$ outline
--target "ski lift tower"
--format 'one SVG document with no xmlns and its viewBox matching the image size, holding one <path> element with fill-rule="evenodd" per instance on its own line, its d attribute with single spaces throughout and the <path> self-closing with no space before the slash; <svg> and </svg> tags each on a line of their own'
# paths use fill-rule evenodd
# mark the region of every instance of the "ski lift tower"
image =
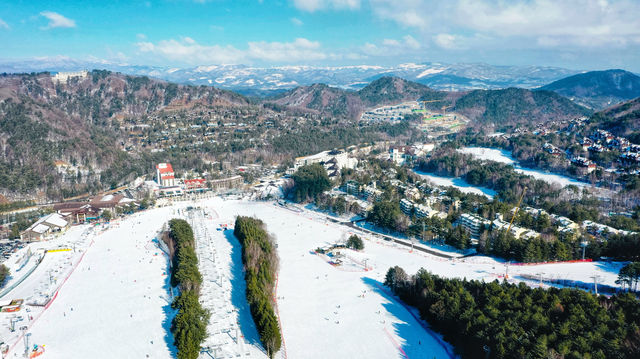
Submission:
<svg viewBox="0 0 640 359">
<path fill-rule="evenodd" d="M 29 346 L 29 338 L 31 335 L 31 333 L 26 333 L 26 332 L 28 328 L 27 326 L 21 326 L 19 329 L 22 331 L 23 335 L 23 339 L 25 347 L 24 354 L 24 356 L 28 358 Z"/>
<path fill-rule="evenodd" d="M 600 276 L 596 274 L 590 277 L 593 278 L 594 282 L 594 288 L 595 294 L 597 297 L 598 293 L 597 285 L 599 278 L 600 280 Z"/>
<path fill-rule="evenodd" d="M 585 260 L 585 254 L 587 245 L 588 247 L 588 242 L 586 241 L 582 241 L 580 244 L 580 245 L 583 249 L 582 260 Z"/>
</svg>

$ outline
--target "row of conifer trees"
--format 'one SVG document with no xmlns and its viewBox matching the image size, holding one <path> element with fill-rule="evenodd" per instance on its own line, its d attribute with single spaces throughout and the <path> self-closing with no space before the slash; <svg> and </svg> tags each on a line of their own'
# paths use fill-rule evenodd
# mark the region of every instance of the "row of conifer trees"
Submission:
<svg viewBox="0 0 640 359">
<path fill-rule="evenodd" d="M 203 308 L 199 301 L 200 287 L 203 278 L 198 269 L 198 261 L 195 249 L 195 240 L 192 228 L 184 219 L 172 219 L 169 223 L 169 234 L 171 238 L 174 250 L 173 257 L 173 268 L 171 282 L 172 286 L 178 286 L 180 293 L 173 301 L 172 308 L 179 310 L 172 323 L 171 330 L 174 336 L 174 342 L 178 351 L 177 355 L 178 359 L 195 359 L 199 357 L 201 343 L 207 338 L 206 329 L 210 315 L 209 311 Z"/>
<path fill-rule="evenodd" d="M 235 223 L 234 235 L 238 238 L 242 246 L 242 258 L 245 269 L 246 289 L 246 295 L 250 310 L 260 336 L 261 341 L 267 353 L 271 359 L 281 346 L 281 336 L 280 329 L 273 305 L 273 298 L 274 286 L 278 265 L 278 259 L 273 239 L 267 233 L 261 220 L 249 217 L 238 216 Z"/>
</svg>

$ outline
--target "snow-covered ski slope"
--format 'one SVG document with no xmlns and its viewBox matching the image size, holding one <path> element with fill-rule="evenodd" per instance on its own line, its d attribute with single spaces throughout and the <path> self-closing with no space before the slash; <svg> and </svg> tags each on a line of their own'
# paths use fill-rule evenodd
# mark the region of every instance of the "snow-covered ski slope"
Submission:
<svg viewBox="0 0 640 359">
<path fill-rule="evenodd" d="M 175 354 L 172 337 L 169 329 L 173 311 L 170 307 L 171 300 L 167 282 L 168 261 L 166 256 L 151 241 L 166 221 L 174 215 L 174 208 L 162 208 L 134 215 L 112 224 L 110 229 L 95 236 L 93 243 L 78 266 L 59 291 L 56 299 L 31 328 L 32 343 L 45 344 L 46 358 L 147 358 L 167 358 Z M 20 343 L 14 351 L 22 352 L 23 347 Z"/>
<path fill-rule="evenodd" d="M 94 230 L 87 236 L 87 226 L 74 227 L 56 242 L 73 243 L 88 249 L 78 251 L 68 259 L 69 253 L 50 253 L 51 257 L 29 279 L 14 290 L 25 299 L 49 282 L 49 268 L 64 267 L 69 259 L 74 265 L 83 253 L 82 259 L 62 286 L 49 308 L 31 307 L 34 320 L 28 325 L 32 343 L 45 345 L 47 358 L 175 358 L 175 350 L 169 329 L 174 313 L 170 306 L 171 295 L 167 279 L 168 261 L 152 240 L 170 218 L 181 217 L 191 221 L 196 232 L 201 271 L 205 280 L 201 300 L 212 312 L 208 338 L 203 345 L 211 348 L 200 358 L 229 357 L 265 358 L 245 299 L 240 245 L 230 230 L 217 230 L 221 224 L 233 224 L 236 215 L 256 216 L 265 222 L 268 230 L 276 238 L 280 264 L 276 298 L 284 342 L 279 358 L 451 358 L 452 348 L 433 333 L 399 302 L 383 289 L 384 276 L 389 267 L 399 265 L 411 274 L 422 267 L 442 276 L 486 280 L 501 279 L 505 272 L 505 264 L 483 255 L 450 261 L 364 234 L 366 248 L 361 252 L 342 250 L 344 265 L 336 268 L 328 263 L 329 258 L 311 254 L 314 249 L 346 239 L 355 230 L 327 220 L 323 214 L 305 210 L 291 210 L 271 203 L 216 198 L 196 202 L 184 202 L 139 213 L 120 220 L 104 232 Z M 614 286 L 620 264 L 595 262 L 509 267 L 509 276 L 513 282 L 523 274 L 589 282 L 598 274 L 598 282 Z M 7 334 L 9 313 L 1 313 L 1 332 Z M 202 215 L 184 210 L 187 206 L 203 208 Z M 21 342 L 10 352 L 10 357 L 23 351 Z M 3 337 L 6 342 L 16 338 L 14 333 Z M 36 245 L 53 247 L 60 244 L 50 242 Z M 527 284 L 539 285 L 534 279 Z"/>
<path fill-rule="evenodd" d="M 206 209 L 213 208 L 220 214 L 220 223 L 232 223 L 235 215 L 249 215 L 262 219 L 277 241 L 277 248 L 280 259 L 280 268 L 276 295 L 284 340 L 283 350 L 288 358 L 425 358 L 448 358 L 447 348 L 442 346 L 435 335 L 425 330 L 402 305 L 380 289 L 388 266 L 384 262 L 393 263 L 396 259 L 409 270 L 418 269 L 422 258 L 406 251 L 366 242 L 363 254 L 348 250 L 347 255 L 359 263 L 368 258 L 367 267 L 374 266 L 373 270 L 365 271 L 363 266 L 334 267 L 321 257 L 309 253 L 316 248 L 346 239 L 348 228 L 332 223 L 325 223 L 324 217 L 311 212 L 296 212 L 268 203 L 228 201 L 214 199 L 206 203 Z"/>
<path fill-rule="evenodd" d="M 196 240 L 196 251 L 199 261 L 199 269 L 203 277 L 200 295 L 203 307 L 211 312 L 211 317 L 207 330 L 209 336 L 202 345 L 206 352 L 201 355 L 202 358 L 229 358 L 244 357 L 263 358 L 267 357 L 262 348 L 257 330 L 251 317 L 245 294 L 246 287 L 244 277 L 240 243 L 235 238 L 231 230 L 224 231 L 216 210 L 211 208 L 207 210 L 199 209 L 186 212 L 187 218 L 193 229 Z M 232 226 L 233 222 L 224 224 Z"/>
</svg>

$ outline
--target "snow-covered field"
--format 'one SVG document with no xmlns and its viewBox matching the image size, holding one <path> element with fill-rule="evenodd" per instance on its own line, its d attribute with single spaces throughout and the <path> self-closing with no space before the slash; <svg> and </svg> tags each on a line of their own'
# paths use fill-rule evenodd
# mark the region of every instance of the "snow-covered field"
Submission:
<svg viewBox="0 0 640 359">
<path fill-rule="evenodd" d="M 462 153 L 469 154 L 480 160 L 500 162 L 513 166 L 515 171 L 550 183 L 554 183 L 564 187 L 568 185 L 574 185 L 580 187 L 590 186 L 590 184 L 565 176 L 539 170 L 523 167 L 519 165 L 518 161 L 514 159 L 509 151 L 501 149 L 478 147 L 465 147 L 457 150 Z"/>
<path fill-rule="evenodd" d="M 488 188 L 483 187 L 479 187 L 473 186 L 460 178 L 440 176 L 425 172 L 414 170 L 414 172 L 423 178 L 427 179 L 437 186 L 448 187 L 453 187 L 459 189 L 461 192 L 482 195 L 484 195 L 491 199 L 496 193 L 495 191 Z"/>
<path fill-rule="evenodd" d="M 65 282 L 65 272 L 61 269 L 57 283 L 63 284 L 49 308 L 27 306 L 31 312 L 22 311 L 15 314 L 27 316 L 15 326 L 28 325 L 32 343 L 45 344 L 47 358 L 167 358 L 176 356 L 169 329 L 174 313 L 170 306 L 171 294 L 167 281 L 167 258 L 152 241 L 167 220 L 176 217 L 186 218 L 192 222 L 197 235 L 197 250 L 204 279 L 202 295 L 203 306 L 211 309 L 212 315 L 208 329 L 210 336 L 204 344 L 212 349 L 201 357 L 264 357 L 244 296 L 244 284 L 239 244 L 230 231 L 217 230 L 221 224 L 232 224 L 236 215 L 256 216 L 266 222 L 267 230 L 276 237 L 280 265 L 276 296 L 284 343 L 280 358 L 404 358 L 450 358 L 452 349 L 383 289 L 382 283 L 389 266 L 400 265 L 410 274 L 422 267 L 438 275 L 489 281 L 502 278 L 506 270 L 505 264 L 488 257 L 479 256 L 462 259 L 446 260 L 365 234 L 365 249 L 361 252 L 343 250 L 345 265 L 337 268 L 329 264 L 327 258 L 310 253 L 315 248 L 344 240 L 355 230 L 327 220 L 323 214 L 306 210 L 292 210 L 269 203 L 216 198 L 194 202 L 183 202 L 133 215 L 114 223 L 104 232 L 88 226 L 75 227 L 55 241 L 33 244 L 33 247 L 77 245 L 76 251 L 49 253 L 38 269 L 4 298 L 31 298 L 48 285 L 51 269 L 72 268 L 81 260 Z M 591 276 L 599 275 L 598 282 L 614 286 L 620 264 L 596 262 L 531 266 L 509 266 L 509 277 L 517 279 L 523 274 L 591 282 Z M 10 313 L 0 313 L 0 334 L 5 342 L 13 345 L 21 331 L 8 332 Z M 22 353 L 23 346 L 20 340 L 8 357 Z M 205 214 L 184 210 L 185 206 L 201 207 Z M 539 285 L 534 279 L 529 285 Z"/>
</svg>

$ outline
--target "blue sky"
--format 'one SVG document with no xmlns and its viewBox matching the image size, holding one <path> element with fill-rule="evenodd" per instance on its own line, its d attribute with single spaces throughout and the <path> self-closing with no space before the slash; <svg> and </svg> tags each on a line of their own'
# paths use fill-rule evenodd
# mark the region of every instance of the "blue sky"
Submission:
<svg viewBox="0 0 640 359">
<path fill-rule="evenodd" d="M 129 64 L 173 66 L 188 66 L 232 63 L 265 66 L 300 64 L 310 65 L 395 64 L 406 62 L 483 62 L 499 65 L 546 65 L 582 69 L 623 68 L 640 72 L 640 1 L 635 0 L 357 0 L 235 0 L 61 1 L 6 1 L 0 8 L 0 59 L 9 60 L 64 56 L 80 60 L 98 59 Z"/>
</svg>

